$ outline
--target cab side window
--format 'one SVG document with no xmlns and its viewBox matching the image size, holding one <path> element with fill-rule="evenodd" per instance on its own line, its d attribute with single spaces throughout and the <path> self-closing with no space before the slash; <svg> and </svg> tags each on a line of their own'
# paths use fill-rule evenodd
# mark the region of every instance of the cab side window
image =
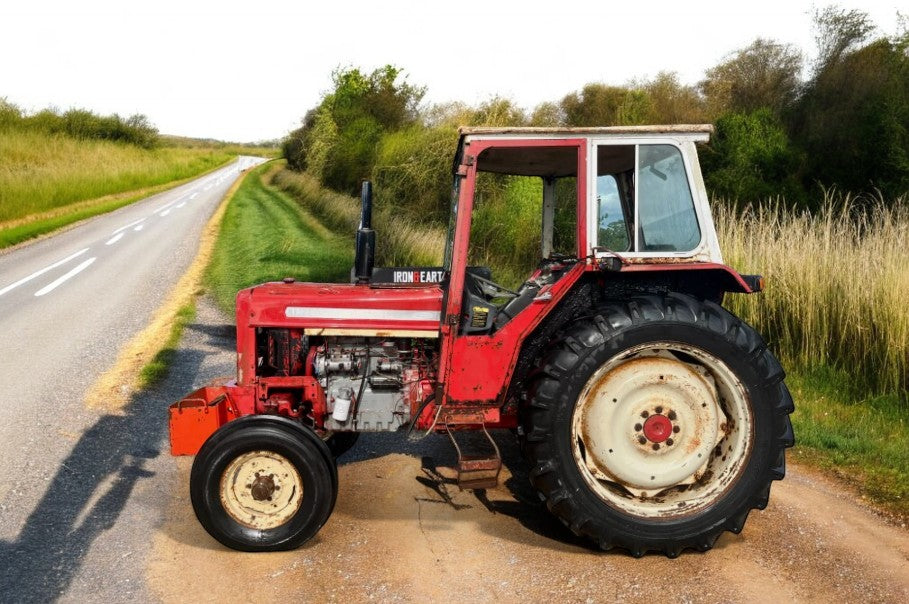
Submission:
<svg viewBox="0 0 909 604">
<path fill-rule="evenodd" d="M 609 145 L 597 145 L 596 187 L 595 196 L 596 246 L 617 252 L 686 252 L 696 249 L 700 242 L 701 234 L 687 173 L 680 149 L 669 144 Z"/>
<path fill-rule="evenodd" d="M 638 215 L 640 227 L 638 246 L 638 251 L 662 251 L 683 252 L 695 249 L 702 238 L 684 164 L 679 149 L 671 145 L 640 145 L 638 149 Z"/>
</svg>

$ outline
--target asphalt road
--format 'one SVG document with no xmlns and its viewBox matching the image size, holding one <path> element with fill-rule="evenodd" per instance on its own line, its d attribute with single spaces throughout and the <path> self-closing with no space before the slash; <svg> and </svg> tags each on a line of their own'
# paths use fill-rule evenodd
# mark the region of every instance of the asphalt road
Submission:
<svg viewBox="0 0 909 604">
<path fill-rule="evenodd" d="M 129 412 L 122 416 L 100 415 L 85 408 L 82 400 L 88 387 L 113 363 L 121 346 L 146 325 L 150 316 L 193 260 L 201 231 L 240 171 L 264 160 L 242 156 L 236 162 L 184 185 L 95 218 L 59 234 L 0 255 L 0 481 L 0 601 L 46 601 L 78 591 L 78 585 L 91 585 L 91 599 L 119 600 L 142 588 L 129 564 L 134 545 L 129 534 L 149 526 L 131 526 L 114 545 L 97 539 L 116 522 L 137 482 L 148 475 L 147 462 L 157 456 L 163 428 L 161 409 L 142 422 Z"/>
</svg>

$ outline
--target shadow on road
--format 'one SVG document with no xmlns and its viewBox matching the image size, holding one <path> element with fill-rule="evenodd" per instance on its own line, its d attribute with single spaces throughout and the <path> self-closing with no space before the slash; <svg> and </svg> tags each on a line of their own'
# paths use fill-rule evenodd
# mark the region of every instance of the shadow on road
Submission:
<svg viewBox="0 0 909 604">
<path fill-rule="evenodd" d="M 121 415 L 105 415 L 84 432 L 69 454 L 63 461 L 44 495 L 27 520 L 15 542 L 0 542 L 0 600 L 7 602 L 46 602 L 55 600 L 65 593 L 99 534 L 114 526 L 138 482 L 155 475 L 144 466 L 165 449 L 166 407 L 196 383 L 201 364 L 207 353 L 194 347 L 184 347 L 176 353 L 172 374 L 158 386 L 134 395 Z M 207 326 L 189 326 L 188 332 L 194 329 L 207 346 L 231 346 L 230 341 L 223 343 L 224 331 Z"/>
</svg>

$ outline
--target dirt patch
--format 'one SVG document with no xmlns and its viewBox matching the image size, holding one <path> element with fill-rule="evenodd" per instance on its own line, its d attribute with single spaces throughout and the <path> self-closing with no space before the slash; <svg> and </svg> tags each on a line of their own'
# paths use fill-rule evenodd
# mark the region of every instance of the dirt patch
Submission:
<svg viewBox="0 0 909 604">
<path fill-rule="evenodd" d="M 909 537 L 904 529 L 888 525 L 824 478 L 795 467 L 785 482 L 775 484 L 769 509 L 753 513 L 742 535 L 725 534 L 707 554 L 687 552 L 674 561 L 653 554 L 637 560 L 621 553 L 595 551 L 574 537 L 537 504 L 514 448 L 509 453 L 511 471 L 503 470 L 502 486 L 484 492 L 459 491 L 426 455 L 371 454 L 370 435 L 365 435 L 351 453 L 364 459 L 340 465 L 340 492 L 334 513 L 322 531 L 306 546 L 290 553 L 248 554 L 226 550 L 209 537 L 195 520 L 186 493 L 191 459 L 180 458 L 177 494 L 172 498 L 166 525 L 156 534 L 147 577 L 149 588 L 165 602 L 274 600 L 301 601 L 517 601 L 629 602 L 905 601 L 909 595 Z"/>
<path fill-rule="evenodd" d="M 117 359 L 112 367 L 98 378 L 88 391 L 85 398 L 85 406 L 109 413 L 120 413 L 136 391 L 140 372 L 166 345 L 171 333 L 172 326 L 179 310 L 192 302 L 201 292 L 202 280 L 205 269 L 209 263 L 228 202 L 242 183 L 248 172 L 243 172 L 237 179 L 225 195 L 221 203 L 206 225 L 202 232 L 196 257 L 162 304 L 154 313 L 148 325 L 131 339 L 120 351 Z"/>
</svg>

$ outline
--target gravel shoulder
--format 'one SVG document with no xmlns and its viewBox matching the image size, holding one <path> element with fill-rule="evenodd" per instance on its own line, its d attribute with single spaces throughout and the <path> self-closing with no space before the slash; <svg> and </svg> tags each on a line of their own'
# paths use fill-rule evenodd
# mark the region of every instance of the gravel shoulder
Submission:
<svg viewBox="0 0 909 604">
<path fill-rule="evenodd" d="M 170 459 L 172 470 L 159 475 L 166 505 L 148 557 L 145 580 L 148 591 L 163 602 L 280 600 L 299 601 L 541 601 L 554 598 L 575 602 L 624 601 L 632 602 L 905 601 L 909 598 L 909 532 L 880 517 L 841 485 L 807 467 L 790 467 L 785 481 L 774 484 L 769 508 L 752 514 L 741 535 L 725 534 L 710 553 L 687 552 L 674 561 L 653 554 L 637 560 L 619 552 L 598 552 L 579 540 L 543 509 L 530 487 L 523 462 L 509 432 L 497 435 L 506 465 L 498 488 L 485 491 L 459 491 L 444 467 L 454 462 L 448 441 L 436 435 L 414 444 L 397 434 L 366 434 L 339 462 L 340 491 L 333 515 L 317 536 L 303 548 L 290 552 L 251 554 L 229 551 L 209 537 L 195 520 L 187 494 L 191 458 Z M 229 323 L 203 300 L 197 324 L 189 330 L 180 358 L 211 354 L 206 365 L 223 369 L 232 358 Z"/>
</svg>

